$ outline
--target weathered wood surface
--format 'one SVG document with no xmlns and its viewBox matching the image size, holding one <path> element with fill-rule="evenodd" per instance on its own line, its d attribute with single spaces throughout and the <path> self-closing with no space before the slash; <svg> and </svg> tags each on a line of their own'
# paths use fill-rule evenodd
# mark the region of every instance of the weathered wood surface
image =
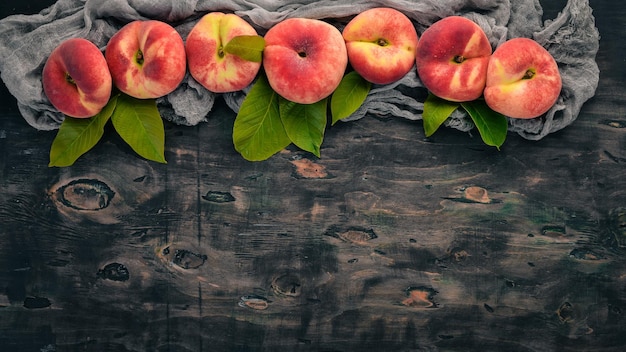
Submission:
<svg viewBox="0 0 626 352">
<path fill-rule="evenodd" d="M 47 168 L 48 149 L 55 133 L 33 131 L 9 105 L 0 120 L 0 343 L 2 351 L 424 351 L 622 351 L 626 343 L 626 105 L 623 33 L 626 6 L 599 0 L 591 2 L 602 37 L 598 60 L 602 73 L 596 97 L 587 103 L 575 124 L 536 143 L 511 134 L 501 152 L 484 146 L 478 137 L 445 130 L 426 141 L 420 122 L 371 117 L 329 129 L 320 160 L 291 148 L 265 162 L 247 163 L 234 151 L 231 139 L 233 114 L 223 106 L 216 107 L 210 122 L 195 128 L 167 125 L 167 166 L 140 160 L 112 134 L 69 169 Z"/>
</svg>

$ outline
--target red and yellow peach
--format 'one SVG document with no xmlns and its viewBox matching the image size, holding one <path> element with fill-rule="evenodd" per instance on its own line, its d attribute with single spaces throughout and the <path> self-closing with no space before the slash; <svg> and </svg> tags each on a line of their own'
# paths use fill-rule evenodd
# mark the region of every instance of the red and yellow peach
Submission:
<svg viewBox="0 0 626 352">
<path fill-rule="evenodd" d="M 247 61 L 237 56 L 225 52 L 224 47 L 236 36 L 252 36 L 257 35 L 256 30 L 248 23 L 240 17 L 234 14 L 227 14 L 219 12 L 214 12 L 205 15 L 195 25 L 187 37 L 186 42 L 186 50 L 189 70 L 192 77 L 210 91 L 217 93 L 231 92 L 241 90 L 250 85 L 257 75 L 261 66 L 260 62 Z"/>
<path fill-rule="evenodd" d="M 414 25 L 408 17 L 399 11 L 391 8 L 372 8 L 357 15 L 347 24 L 342 33 L 346 44 L 349 61 L 353 69 L 365 79 L 376 84 L 390 84 L 400 79 L 410 71 L 415 63 L 415 59 L 418 37 Z"/>
<path fill-rule="evenodd" d="M 105 51 L 105 57 L 111 73 L 114 85 L 122 92 L 139 99 L 158 98 L 169 94 L 179 86 L 185 76 L 187 67 L 184 43 L 179 33 L 171 26 L 164 22 L 155 20 L 137 21 L 129 22 L 110 38 Z"/>
<path fill-rule="evenodd" d="M 562 86 L 561 78 L 556 61 L 548 51 L 534 40 L 526 38 L 515 38 L 507 41 L 496 48 L 489 62 L 486 79 L 486 87 L 484 91 L 485 102 L 493 110 L 511 118 L 535 118 L 545 113 L 554 105 L 560 94 Z"/>
<path fill-rule="evenodd" d="M 348 59 L 345 43 L 340 31 L 329 23 L 314 19 L 296 18 L 291 18 L 280 22 L 268 30 L 265 36 L 266 45 L 263 57 L 263 66 L 270 85 L 274 91 L 289 101 L 302 104 L 311 104 L 319 101 L 329 96 L 337 87 L 341 81 L 347 67 Z"/>
<path fill-rule="evenodd" d="M 492 49 L 486 34 L 477 24 L 466 18 L 458 16 L 450 16 L 436 22 L 423 32 L 417 47 L 416 64 L 419 77 L 426 88 L 433 94 L 443 99 L 459 102 L 475 100 L 482 95 L 486 83 L 487 69 Z"/>
<path fill-rule="evenodd" d="M 42 73 L 42 83 L 44 92 L 52 105 L 58 110 L 68 116 L 78 118 L 84 118 L 91 117 L 100 112 L 110 99 L 112 88 L 112 79 L 104 56 L 98 47 L 87 39 L 79 38 L 72 38 L 63 42 L 52 51 L 45 64 Z"/>
</svg>

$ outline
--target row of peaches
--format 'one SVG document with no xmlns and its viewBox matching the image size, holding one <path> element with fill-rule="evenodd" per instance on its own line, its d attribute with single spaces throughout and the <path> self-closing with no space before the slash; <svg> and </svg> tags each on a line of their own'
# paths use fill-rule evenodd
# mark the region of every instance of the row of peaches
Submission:
<svg viewBox="0 0 626 352">
<path fill-rule="evenodd" d="M 326 98 L 337 88 L 349 65 L 366 80 L 375 84 L 389 84 L 400 79 L 415 67 L 422 83 L 435 96 L 455 103 L 483 98 L 491 109 L 512 118 L 533 118 L 544 114 L 557 101 L 562 85 L 557 63 L 547 50 L 531 39 L 523 38 L 510 39 L 493 50 L 483 30 L 471 20 L 458 16 L 447 17 L 436 22 L 424 31 L 419 38 L 414 25 L 406 15 L 392 8 L 373 8 L 357 15 L 340 31 L 334 26 L 321 20 L 301 18 L 290 18 L 276 24 L 261 38 L 250 24 L 236 15 L 217 12 L 208 13 L 197 22 L 184 41 L 172 26 L 158 20 L 134 21 L 121 28 L 108 42 L 104 54 L 92 43 L 85 39 L 75 38 L 64 41 L 50 55 L 43 68 L 42 77 L 44 92 L 53 106 L 67 116 L 82 118 L 95 116 L 109 101 L 114 86 L 122 92 L 138 99 L 159 98 L 175 90 L 182 82 L 188 69 L 191 76 L 211 92 L 220 93 L 242 90 L 252 83 L 262 67 L 273 90 L 287 100 L 301 104 L 311 104 Z M 239 49 L 224 50 L 235 38 L 252 38 L 251 42 L 238 41 Z M 255 59 L 245 52 L 259 51 L 259 58 Z M 263 40 L 260 47 L 254 38 Z"/>
</svg>

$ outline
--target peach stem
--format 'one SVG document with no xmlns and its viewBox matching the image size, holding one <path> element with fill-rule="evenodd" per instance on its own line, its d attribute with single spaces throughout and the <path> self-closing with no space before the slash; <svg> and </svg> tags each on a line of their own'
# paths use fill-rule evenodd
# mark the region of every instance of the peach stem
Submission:
<svg viewBox="0 0 626 352">
<path fill-rule="evenodd" d="M 69 73 L 65 73 L 65 77 L 66 81 L 74 85 L 76 85 L 76 83 L 70 75 Z"/>
<path fill-rule="evenodd" d="M 141 50 L 138 50 L 136 54 L 136 62 L 140 65 L 142 65 L 144 63 L 144 59 L 143 54 Z"/>
<path fill-rule="evenodd" d="M 525 73 L 522 79 L 530 79 L 536 74 L 534 70 L 532 69 L 528 69 Z"/>
</svg>

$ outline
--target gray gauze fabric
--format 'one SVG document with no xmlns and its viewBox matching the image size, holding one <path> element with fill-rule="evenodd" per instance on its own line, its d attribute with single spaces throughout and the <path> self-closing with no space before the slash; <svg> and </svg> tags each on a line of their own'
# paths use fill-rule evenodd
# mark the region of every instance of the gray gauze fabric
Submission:
<svg viewBox="0 0 626 352">
<path fill-rule="evenodd" d="M 488 36 L 493 47 L 513 37 L 529 37 L 539 42 L 556 58 L 562 76 L 563 88 L 556 104 L 543 116 L 530 120 L 510 119 L 510 129 L 528 139 L 539 139 L 570 124 L 576 119 L 583 103 L 595 94 L 599 78 L 599 70 L 595 61 L 599 43 L 599 36 L 588 0 L 570 0 L 554 20 L 542 21 L 543 12 L 538 0 L 357 0 L 345 3 L 333 0 L 135 0 L 60 0 L 37 15 L 14 15 L 0 20 L 0 67 L 1 77 L 11 93 L 16 97 L 21 114 L 31 126 L 43 130 L 57 129 L 65 117 L 52 107 L 43 92 L 41 81 L 41 71 L 50 52 L 65 39 L 83 36 L 104 50 L 109 38 L 126 23 L 139 19 L 158 19 L 172 24 L 184 39 L 201 16 L 210 11 L 233 12 L 250 22 L 261 35 L 278 22 L 291 17 L 302 17 L 327 20 L 341 30 L 352 16 L 374 7 L 392 7 L 406 14 L 414 23 L 419 34 L 436 21 L 447 16 L 456 15 L 464 16 L 478 23 Z M 414 120 L 420 120 L 426 91 L 413 69 L 401 81 L 388 85 L 375 85 L 361 108 L 345 121 L 358 120 L 367 114 L 401 117 Z M 196 125 L 208 119 L 217 95 L 208 91 L 187 75 L 182 84 L 172 93 L 158 100 L 158 106 L 164 118 L 178 124 Z M 456 111 L 444 125 L 463 131 L 469 131 L 475 126 L 464 112 Z M 246 91 L 222 94 L 229 108 L 237 112 L 245 96 Z"/>
</svg>

